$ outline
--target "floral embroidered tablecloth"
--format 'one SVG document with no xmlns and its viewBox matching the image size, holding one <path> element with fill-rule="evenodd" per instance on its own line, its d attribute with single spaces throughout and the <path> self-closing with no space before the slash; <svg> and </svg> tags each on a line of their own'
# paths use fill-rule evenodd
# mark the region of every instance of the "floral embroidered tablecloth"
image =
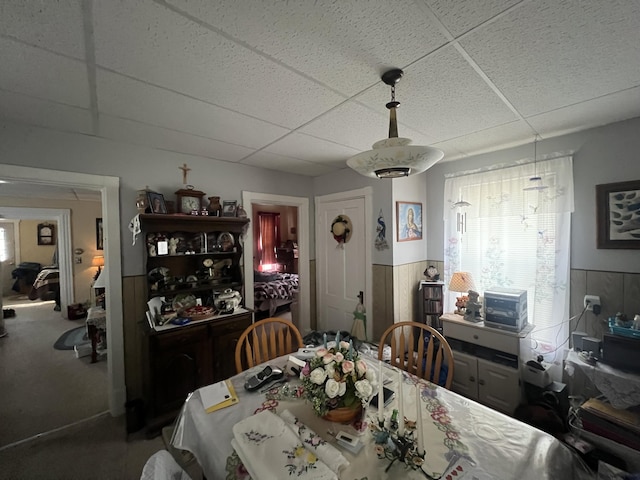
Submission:
<svg viewBox="0 0 640 480">
<path fill-rule="evenodd" d="M 335 424 L 316 417 L 307 401 L 283 395 L 280 389 L 272 390 L 267 394 L 245 392 L 243 388 L 244 373 L 231 378 L 240 400 L 238 404 L 206 415 L 197 390 L 186 402 L 176 424 L 173 446 L 193 452 L 206 477 L 246 480 L 250 477 L 231 446 L 234 425 L 241 420 L 266 409 L 281 413 L 287 410 L 329 443 L 337 445 L 334 436 L 341 430 L 357 435 L 366 446 L 356 455 L 338 447 L 350 465 L 340 470 L 339 478 L 345 480 L 408 478 L 438 478 L 449 468 L 452 461 L 464 461 L 465 468 L 475 466 L 474 474 L 466 478 L 487 479 L 519 479 L 594 478 L 564 444 L 547 434 L 507 416 L 453 393 L 407 374 L 404 375 L 404 413 L 409 422 L 417 419 L 416 396 L 408 393 L 415 391 L 415 383 L 420 382 L 420 407 L 422 411 L 423 434 L 426 453 L 422 471 L 409 468 L 401 462 L 395 462 L 387 472 L 388 459 L 378 457 L 369 424 L 374 421 L 378 411 L 372 407 L 365 410 L 364 421 L 350 426 Z M 397 397 L 386 409 L 389 414 L 397 405 Z M 284 367 L 286 359 L 269 363 Z M 389 388 L 396 390 L 396 385 L 392 383 Z"/>
</svg>

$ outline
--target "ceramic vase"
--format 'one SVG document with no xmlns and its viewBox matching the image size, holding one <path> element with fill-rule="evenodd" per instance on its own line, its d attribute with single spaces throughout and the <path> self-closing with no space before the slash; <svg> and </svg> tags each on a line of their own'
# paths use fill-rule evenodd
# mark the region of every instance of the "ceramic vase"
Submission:
<svg viewBox="0 0 640 480">
<path fill-rule="evenodd" d="M 346 424 L 353 422 L 357 418 L 361 415 L 362 411 L 362 403 L 358 403 L 350 407 L 341 407 L 330 410 L 327 414 L 322 417 L 325 420 L 337 423 Z"/>
<path fill-rule="evenodd" d="M 210 216 L 221 216 L 222 214 L 222 207 L 220 201 L 220 197 L 218 196 L 210 196 L 212 197 L 208 197 L 210 203 L 209 204 L 207 208 L 208 211 Z"/>
</svg>

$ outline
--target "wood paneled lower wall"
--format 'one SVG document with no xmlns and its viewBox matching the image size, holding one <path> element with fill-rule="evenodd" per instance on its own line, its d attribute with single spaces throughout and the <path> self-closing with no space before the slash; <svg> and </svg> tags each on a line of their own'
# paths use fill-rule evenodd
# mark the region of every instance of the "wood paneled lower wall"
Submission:
<svg viewBox="0 0 640 480">
<path fill-rule="evenodd" d="M 570 280 L 570 316 L 579 316 L 583 308 L 583 299 L 586 294 L 600 296 L 603 311 L 597 317 L 591 312 L 585 312 L 577 326 L 577 318 L 571 322 L 571 332 L 577 328 L 599 339 L 608 330 L 607 319 L 619 312 L 623 312 L 632 318 L 636 314 L 640 314 L 640 274 L 594 271 L 572 269 Z M 434 265 L 440 272 L 444 271 L 443 261 L 422 261 L 398 266 L 374 265 L 372 270 L 373 312 L 368 312 L 372 319 L 373 331 L 368 337 L 377 342 L 385 329 L 395 322 L 410 320 L 419 321 L 419 282 L 424 279 L 423 273 L 428 265 Z M 140 323 L 145 320 L 146 300 L 145 276 L 123 277 L 123 296 L 125 360 L 125 370 L 128 399 L 140 398 L 144 389 L 142 371 L 146 345 Z M 311 286 L 311 328 L 316 330 L 315 261 L 310 261 Z"/>
</svg>

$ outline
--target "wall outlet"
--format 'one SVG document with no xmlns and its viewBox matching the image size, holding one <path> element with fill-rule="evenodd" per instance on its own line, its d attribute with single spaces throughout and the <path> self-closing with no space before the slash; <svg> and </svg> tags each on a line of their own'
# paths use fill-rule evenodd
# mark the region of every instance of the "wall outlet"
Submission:
<svg viewBox="0 0 640 480">
<path fill-rule="evenodd" d="M 598 310 L 601 306 L 600 298 L 599 296 L 591 295 L 585 295 L 584 300 L 584 307 L 585 307 L 587 311 L 594 311 L 594 307 L 597 307 Z"/>
</svg>

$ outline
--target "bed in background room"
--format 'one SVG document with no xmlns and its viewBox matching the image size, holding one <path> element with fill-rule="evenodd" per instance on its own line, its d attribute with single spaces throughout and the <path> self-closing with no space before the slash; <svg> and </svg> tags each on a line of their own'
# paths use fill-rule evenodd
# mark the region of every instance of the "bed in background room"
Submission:
<svg viewBox="0 0 640 480">
<path fill-rule="evenodd" d="M 282 273 L 260 272 L 254 271 L 254 306 L 255 310 L 261 312 L 268 311 L 270 316 L 274 316 L 277 309 L 282 306 L 291 304 L 294 300 L 295 296 L 298 292 L 298 274 L 288 273 Z"/>
</svg>

